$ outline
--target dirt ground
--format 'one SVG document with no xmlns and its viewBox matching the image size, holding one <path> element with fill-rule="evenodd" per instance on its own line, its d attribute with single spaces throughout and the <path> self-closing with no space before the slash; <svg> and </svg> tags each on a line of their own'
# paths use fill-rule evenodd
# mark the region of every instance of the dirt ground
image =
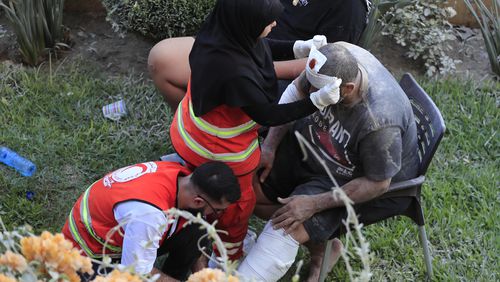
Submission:
<svg viewBox="0 0 500 282">
<path fill-rule="evenodd" d="M 128 33 L 123 37 L 113 31 L 110 25 L 102 15 L 85 15 L 65 14 L 64 23 L 69 29 L 72 46 L 71 50 L 63 52 L 61 60 L 71 61 L 75 58 L 80 57 L 87 61 L 95 62 L 103 71 L 112 75 L 117 75 L 134 73 L 139 75 L 144 73 L 147 78 L 147 57 L 149 51 L 155 42 L 133 33 Z M 460 78 L 471 77 L 479 80 L 492 78 L 488 58 L 480 31 L 466 28 L 460 28 L 461 39 L 450 43 L 452 47 L 449 55 L 454 59 L 463 61 L 457 65 L 457 72 L 453 75 Z M 407 71 L 417 76 L 424 74 L 424 68 L 419 66 L 419 63 L 405 57 L 405 49 L 388 38 L 382 38 L 373 46 L 372 51 L 393 74 L 398 77 Z M 15 45 L 15 38 L 4 15 L 0 13 L 0 62 L 8 60 L 17 63 L 21 61 Z"/>
</svg>

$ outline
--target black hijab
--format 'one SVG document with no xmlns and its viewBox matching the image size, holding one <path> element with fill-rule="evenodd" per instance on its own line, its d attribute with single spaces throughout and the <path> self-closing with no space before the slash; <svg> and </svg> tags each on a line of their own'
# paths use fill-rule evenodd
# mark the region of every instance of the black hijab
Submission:
<svg viewBox="0 0 500 282">
<path fill-rule="evenodd" d="M 283 8 L 279 0 L 218 0 L 213 10 L 202 26 L 195 40 L 189 59 L 191 70 L 191 95 L 195 115 L 200 116 L 223 104 L 234 107 L 241 107 L 269 103 L 278 100 L 277 80 L 269 47 L 259 37 L 265 27 L 277 19 Z"/>
</svg>

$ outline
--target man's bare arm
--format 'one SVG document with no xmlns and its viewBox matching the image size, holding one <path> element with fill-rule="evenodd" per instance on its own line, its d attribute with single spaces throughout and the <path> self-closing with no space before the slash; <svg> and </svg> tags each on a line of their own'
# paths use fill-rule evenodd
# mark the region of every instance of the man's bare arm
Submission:
<svg viewBox="0 0 500 282">
<path fill-rule="evenodd" d="M 276 150 L 279 144 L 288 130 L 290 129 L 293 123 L 289 123 L 287 124 L 275 127 L 271 127 L 261 147 L 261 158 L 259 168 L 263 168 L 262 172 L 259 177 L 259 182 L 263 183 L 269 174 L 272 168 L 274 161 Z"/>
<path fill-rule="evenodd" d="M 388 179 L 380 181 L 374 181 L 369 179 L 365 177 L 360 177 L 352 180 L 347 183 L 341 187 L 349 198 L 356 204 L 366 202 L 375 198 L 381 195 L 387 191 L 390 185 L 391 179 Z M 345 205 L 338 197 L 334 197 L 333 193 L 328 192 L 326 193 L 313 196 L 317 205 L 317 212 L 327 209 L 343 206 Z"/>
</svg>

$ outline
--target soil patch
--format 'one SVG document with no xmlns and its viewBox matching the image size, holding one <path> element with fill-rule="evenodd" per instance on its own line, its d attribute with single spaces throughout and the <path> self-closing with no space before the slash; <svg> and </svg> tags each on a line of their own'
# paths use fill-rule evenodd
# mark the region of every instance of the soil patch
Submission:
<svg viewBox="0 0 500 282">
<path fill-rule="evenodd" d="M 106 21 L 104 15 L 78 14 L 65 13 L 64 18 L 64 24 L 69 30 L 70 43 L 72 48 L 69 50 L 60 52 L 58 62 L 69 62 L 79 59 L 96 65 L 109 75 L 128 75 L 132 73 L 140 75 L 147 72 L 147 59 L 149 51 L 155 42 L 134 33 L 129 33 L 122 35 L 112 30 L 111 24 Z M 4 15 L 0 14 L 0 62 L 5 61 L 11 61 L 18 64 L 22 61 L 15 42 L 15 37 Z"/>
<path fill-rule="evenodd" d="M 149 52 L 155 42 L 134 33 L 120 34 L 112 30 L 111 24 L 107 22 L 103 16 L 85 16 L 70 14 L 65 16 L 65 25 L 70 28 L 73 48 L 68 55 L 68 59 L 80 57 L 95 62 L 107 72 L 114 75 L 121 74 L 129 74 L 132 72 L 140 74 L 147 72 L 147 60 Z"/>
<path fill-rule="evenodd" d="M 147 78 L 147 59 L 149 51 L 156 42 L 133 33 L 128 33 L 123 36 L 113 31 L 110 24 L 105 19 L 104 15 L 80 14 L 65 13 L 64 24 L 69 28 L 72 45 L 72 49 L 63 53 L 62 57 L 66 62 L 78 58 L 94 63 L 109 75 L 129 75 L 133 73 L 139 75 L 145 74 Z M 489 79 L 493 78 L 483 40 L 479 29 L 457 28 L 458 40 L 450 42 L 451 48 L 449 56 L 454 59 L 463 61 L 457 65 L 457 71 L 453 76 L 460 78 Z M 384 37 L 375 44 L 371 51 L 396 77 L 400 77 L 404 72 L 409 72 L 416 76 L 422 76 L 425 72 L 422 63 L 405 57 L 406 49 L 398 45 L 391 39 Z M 22 61 L 16 49 L 15 38 L 4 15 L 0 13 L 0 61 L 10 60 L 16 63 Z"/>
</svg>

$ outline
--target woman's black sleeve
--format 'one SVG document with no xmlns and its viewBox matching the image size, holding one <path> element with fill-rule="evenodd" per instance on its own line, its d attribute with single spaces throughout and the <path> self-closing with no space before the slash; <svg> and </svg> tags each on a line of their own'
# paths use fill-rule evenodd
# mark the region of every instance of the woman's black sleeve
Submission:
<svg viewBox="0 0 500 282">
<path fill-rule="evenodd" d="M 242 110 L 257 123 L 263 126 L 278 126 L 307 116 L 315 112 L 317 109 L 309 98 L 306 98 L 298 101 L 286 104 L 263 104 L 252 106 L 248 106 L 242 107 Z"/>
<path fill-rule="evenodd" d="M 273 61 L 291 60 L 295 59 L 293 51 L 293 46 L 295 42 L 296 41 L 281 40 L 266 38 L 264 39 L 265 43 L 266 41 L 269 46 L 271 50 Z"/>
</svg>

